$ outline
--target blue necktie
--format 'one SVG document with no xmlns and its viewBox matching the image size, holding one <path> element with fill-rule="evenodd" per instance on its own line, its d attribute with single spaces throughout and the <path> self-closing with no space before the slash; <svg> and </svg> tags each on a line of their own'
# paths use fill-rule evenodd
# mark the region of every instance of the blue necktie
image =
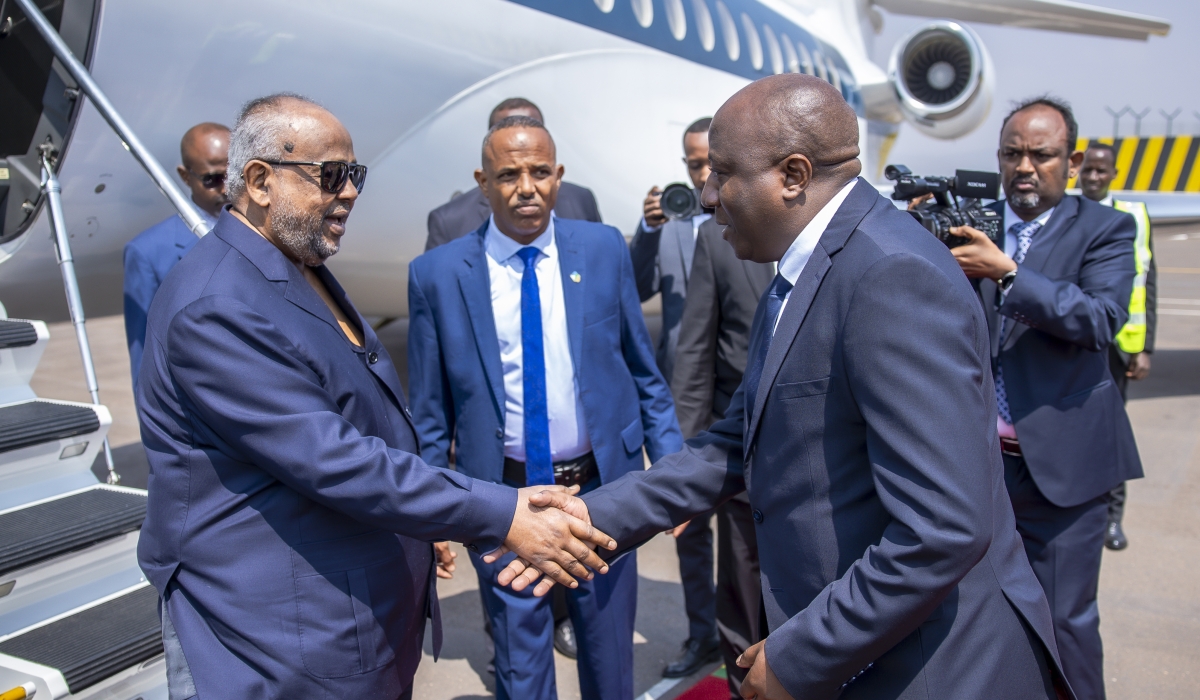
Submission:
<svg viewBox="0 0 1200 700">
<path fill-rule="evenodd" d="M 767 305 L 756 353 L 744 376 L 744 382 L 747 414 L 754 409 L 757 391 L 780 311 L 787 296 L 793 287 L 781 274 L 777 274 L 766 298 Z"/>
<path fill-rule="evenodd" d="M 516 252 L 525 264 L 521 286 L 521 328 L 523 368 L 523 401 L 526 468 L 526 485 L 549 485 L 555 483 L 550 447 L 545 365 L 539 287 L 535 269 L 535 262 L 541 251 L 537 247 L 528 246 Z"/>
<path fill-rule="evenodd" d="M 1011 225 L 1008 231 L 1017 237 L 1017 247 L 1012 259 L 1019 265 L 1023 262 L 1031 245 L 1032 236 L 1041 228 L 1042 223 L 1035 222 L 1021 222 Z M 998 413 L 1007 424 L 1013 425 L 1011 410 L 1009 405 L 1003 377 L 1002 365 L 997 360 L 994 380 L 996 392 Z M 999 337 L 1002 346 L 1011 321 L 1007 316 L 1000 316 Z"/>
</svg>

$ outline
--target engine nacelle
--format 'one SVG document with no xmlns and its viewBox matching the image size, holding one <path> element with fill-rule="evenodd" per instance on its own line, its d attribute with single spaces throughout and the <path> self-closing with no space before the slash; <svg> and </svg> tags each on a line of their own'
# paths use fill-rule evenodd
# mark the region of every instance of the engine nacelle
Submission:
<svg viewBox="0 0 1200 700">
<path fill-rule="evenodd" d="M 904 117 L 922 132 L 936 138 L 953 139 L 969 133 L 984 122 L 991 108 L 994 75 L 991 60 L 981 40 L 971 29 L 954 21 L 938 20 L 923 26 L 899 42 L 893 50 L 889 64 L 889 78 Z"/>
</svg>

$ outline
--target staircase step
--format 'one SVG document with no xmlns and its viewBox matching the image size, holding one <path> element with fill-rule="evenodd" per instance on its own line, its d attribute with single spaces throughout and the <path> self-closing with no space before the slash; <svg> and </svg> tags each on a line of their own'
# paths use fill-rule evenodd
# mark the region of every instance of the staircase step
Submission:
<svg viewBox="0 0 1200 700">
<path fill-rule="evenodd" d="M 0 575 L 83 548 L 102 541 L 140 528 L 146 512 L 146 494 L 98 487 L 0 514 Z"/>
<path fill-rule="evenodd" d="M 70 692 L 74 694 L 123 670 L 159 655 L 163 652 L 157 592 L 152 586 L 146 585 L 123 595 L 0 642 L 0 653 L 30 662 L 57 669 L 65 679 Z"/>
<path fill-rule="evenodd" d="M 23 347 L 35 344 L 38 339 L 38 334 L 33 324 L 27 321 L 11 320 L 0 319 L 0 349 Z"/>
<path fill-rule="evenodd" d="M 6 452 L 43 443 L 94 432 L 100 428 L 100 422 L 96 413 L 91 407 L 40 400 L 34 400 L 0 407 L 0 453 Z"/>
</svg>

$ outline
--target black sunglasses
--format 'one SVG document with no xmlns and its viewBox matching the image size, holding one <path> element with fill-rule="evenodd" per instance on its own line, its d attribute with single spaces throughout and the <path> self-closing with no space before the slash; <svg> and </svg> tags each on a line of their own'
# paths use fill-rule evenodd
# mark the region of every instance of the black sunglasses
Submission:
<svg viewBox="0 0 1200 700">
<path fill-rule="evenodd" d="M 227 174 L 223 171 L 207 173 L 202 175 L 193 171 L 189 168 L 184 167 L 188 173 L 199 180 L 204 188 L 212 190 L 222 188 L 226 182 Z"/>
<path fill-rule="evenodd" d="M 348 179 L 355 187 L 358 193 L 362 193 L 367 173 L 367 166 L 343 161 L 306 162 L 292 161 L 276 161 L 261 159 L 255 159 L 268 164 L 275 165 L 316 166 L 320 167 L 320 178 L 319 183 L 322 190 L 331 194 L 340 194 Z"/>
</svg>

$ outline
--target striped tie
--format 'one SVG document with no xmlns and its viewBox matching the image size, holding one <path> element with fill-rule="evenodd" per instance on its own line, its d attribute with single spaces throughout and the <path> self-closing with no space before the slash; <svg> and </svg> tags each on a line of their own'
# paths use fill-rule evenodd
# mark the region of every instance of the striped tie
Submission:
<svg viewBox="0 0 1200 700">
<path fill-rule="evenodd" d="M 1009 233 L 1017 236 L 1017 247 L 1012 259 L 1019 265 L 1023 262 L 1031 245 L 1032 236 L 1043 226 L 1039 221 L 1014 223 L 1009 229 Z M 997 360 L 995 375 L 995 384 L 998 412 L 1000 416 L 1007 424 L 1012 425 L 1013 421 L 1004 383 L 1002 364 Z M 1011 320 L 1006 316 L 1001 316 L 1000 320 L 999 337 L 1002 345 L 1007 334 Z"/>
</svg>

